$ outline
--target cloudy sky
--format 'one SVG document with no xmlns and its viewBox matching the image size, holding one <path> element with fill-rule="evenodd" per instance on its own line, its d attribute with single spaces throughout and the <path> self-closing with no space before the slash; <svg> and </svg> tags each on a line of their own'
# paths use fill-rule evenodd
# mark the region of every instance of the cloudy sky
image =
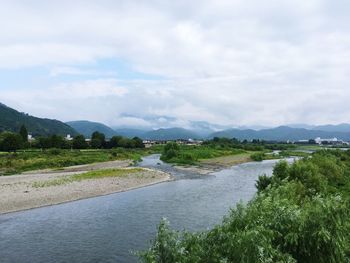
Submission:
<svg viewBox="0 0 350 263">
<path fill-rule="evenodd" d="M 189 127 L 191 121 L 205 121 L 227 126 L 261 125 L 270 126 L 291 123 L 309 123 L 316 124 L 350 122 L 350 1 L 346 0 L 197 0 L 188 1 L 144 0 L 86 0 L 32 1 L 2 0 L 0 11 L 0 101 L 19 110 L 36 116 L 54 118 L 66 121 L 84 119 L 103 122 L 111 126 L 160 127 L 176 126 Z"/>
</svg>

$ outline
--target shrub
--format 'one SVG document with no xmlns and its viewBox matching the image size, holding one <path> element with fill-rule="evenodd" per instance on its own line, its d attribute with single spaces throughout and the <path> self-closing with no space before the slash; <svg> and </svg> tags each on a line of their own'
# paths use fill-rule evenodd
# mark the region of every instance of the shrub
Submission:
<svg viewBox="0 0 350 263">
<path fill-rule="evenodd" d="M 144 262 L 289 262 L 325 262 L 350 262 L 350 193 L 350 153 L 323 152 L 315 154 L 312 158 L 301 160 L 289 165 L 285 162 L 280 162 L 275 166 L 272 177 L 260 176 L 257 182 L 258 195 L 246 205 L 239 204 L 224 220 L 221 224 L 206 232 L 197 233 L 179 232 L 171 230 L 166 222 L 161 223 L 156 237 L 151 248 L 139 255 Z"/>
<path fill-rule="evenodd" d="M 56 148 L 52 148 L 48 150 L 48 153 L 52 155 L 57 155 L 61 154 L 62 151 L 60 149 Z"/>
<path fill-rule="evenodd" d="M 264 190 L 271 184 L 272 178 L 266 175 L 262 175 L 260 176 L 259 176 L 258 180 L 257 180 L 255 185 L 258 191 L 260 192 Z"/>
<path fill-rule="evenodd" d="M 251 155 L 250 158 L 254 161 L 259 161 L 259 162 L 264 160 L 265 155 L 262 153 L 255 153 Z"/>
</svg>

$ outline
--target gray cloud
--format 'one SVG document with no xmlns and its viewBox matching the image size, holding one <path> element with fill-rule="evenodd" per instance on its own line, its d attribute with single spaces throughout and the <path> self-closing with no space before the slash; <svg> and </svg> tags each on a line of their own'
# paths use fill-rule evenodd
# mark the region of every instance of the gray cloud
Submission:
<svg viewBox="0 0 350 263">
<path fill-rule="evenodd" d="M 23 1 L 5 1 L 0 11 L 0 68 L 20 69 L 41 66 L 51 68 L 51 73 L 63 68 L 66 73 L 85 75 L 86 71 L 80 69 L 80 65 L 93 64 L 101 59 L 122 59 L 129 62 L 134 70 L 147 74 L 162 76 L 164 80 L 146 80 L 124 81 L 103 73 L 97 68 L 86 75 L 85 80 L 54 82 L 51 86 L 1 91 L 0 99 L 11 105 L 40 116 L 59 118 L 64 120 L 87 119 L 101 121 L 113 125 L 138 125 L 142 126 L 163 125 L 148 119 L 169 116 L 175 120 L 166 124 L 187 126 L 192 120 L 207 121 L 225 125 L 251 125 L 255 124 L 274 125 L 296 122 L 324 123 L 349 122 L 350 110 L 347 106 L 347 101 L 350 97 L 348 74 L 350 67 L 350 36 L 348 27 L 350 6 L 347 1 L 315 0 L 276 1 L 228 1 L 72 1 L 37 1 L 30 3 Z"/>
</svg>

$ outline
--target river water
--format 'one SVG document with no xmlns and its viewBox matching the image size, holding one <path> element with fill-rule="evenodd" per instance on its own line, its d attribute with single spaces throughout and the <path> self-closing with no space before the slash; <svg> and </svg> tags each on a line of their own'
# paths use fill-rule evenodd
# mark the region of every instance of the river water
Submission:
<svg viewBox="0 0 350 263">
<path fill-rule="evenodd" d="M 170 166 L 161 162 L 157 154 L 145 158 L 139 166 L 152 167 L 172 173 L 176 180 L 138 189 L 42 208 L 8 214 L 0 216 L 0 263 L 12 262 L 16 263 L 25 262 L 45 263 L 58 262 L 136 262 L 137 258 L 131 252 L 147 248 L 156 233 L 157 226 L 162 218 L 167 218 L 170 222 L 172 228 L 180 230 L 184 229 L 192 231 L 205 230 L 221 222 L 222 219 L 238 201 L 248 202 L 256 193 L 255 182 L 260 174 L 271 174 L 276 161 L 270 160 L 257 163 L 255 162 L 243 164 L 205 176 L 201 176 L 191 173 L 178 171 Z"/>
</svg>

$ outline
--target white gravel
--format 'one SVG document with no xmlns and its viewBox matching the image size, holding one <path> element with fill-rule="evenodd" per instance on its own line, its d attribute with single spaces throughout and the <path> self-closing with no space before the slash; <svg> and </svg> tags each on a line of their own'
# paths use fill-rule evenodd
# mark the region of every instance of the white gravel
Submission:
<svg viewBox="0 0 350 263">
<path fill-rule="evenodd" d="M 110 162 L 88 165 L 69 167 L 61 171 L 38 171 L 18 175 L 4 176 L 0 176 L 0 214 L 56 204 L 102 195 L 128 190 L 158 183 L 171 180 L 170 175 L 160 171 L 148 169 L 143 169 L 136 173 L 134 172 L 125 177 L 108 177 L 96 179 L 88 179 L 55 186 L 34 187 L 32 183 L 48 181 L 62 177 L 94 170 L 117 168 L 129 169 L 126 162 L 115 161 Z"/>
</svg>

